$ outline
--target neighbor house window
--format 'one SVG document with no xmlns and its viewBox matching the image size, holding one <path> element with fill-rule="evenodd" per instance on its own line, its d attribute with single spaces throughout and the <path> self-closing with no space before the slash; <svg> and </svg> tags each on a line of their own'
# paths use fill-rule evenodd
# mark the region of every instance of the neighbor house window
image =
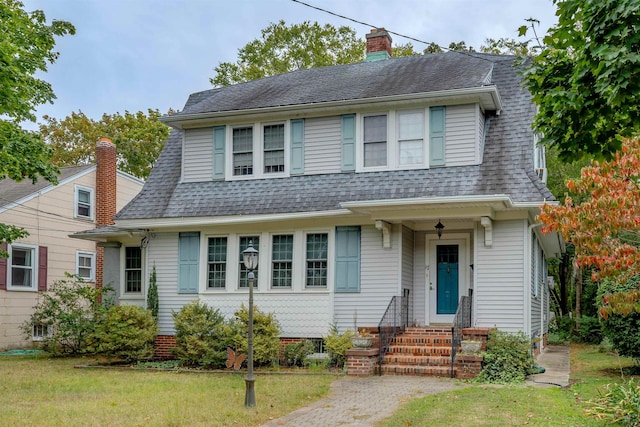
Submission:
<svg viewBox="0 0 640 427">
<path fill-rule="evenodd" d="M 32 336 L 32 340 L 35 341 L 40 341 L 48 337 L 49 335 L 49 329 L 47 325 L 37 323 L 33 325 Z"/>
<path fill-rule="evenodd" d="M 272 287 L 277 288 L 290 288 L 292 285 L 292 269 L 293 247 L 293 235 L 278 235 L 273 236 L 272 249 Z"/>
<path fill-rule="evenodd" d="M 264 161 L 264 173 L 270 173 L 285 172 L 285 140 L 284 135 L 285 129 L 284 124 L 276 124 L 272 125 L 266 125 L 263 127 Z"/>
<path fill-rule="evenodd" d="M 226 272 L 227 250 L 227 237 L 214 237 L 208 239 L 208 287 L 211 288 L 223 289 L 226 285 Z"/>
<path fill-rule="evenodd" d="M 313 234 L 307 234 L 306 239 L 306 287 L 327 287 L 328 234 L 324 233 L 315 233 Z"/>
<path fill-rule="evenodd" d="M 248 277 L 248 271 L 244 265 L 242 252 L 247 249 L 250 242 L 252 242 L 253 246 L 256 250 L 259 250 L 259 236 L 241 236 L 239 243 L 240 250 L 239 259 L 239 288 L 249 288 Z M 254 272 L 255 281 L 254 283 L 254 287 L 256 286 L 258 278 L 258 272 L 257 268 Z"/>
<path fill-rule="evenodd" d="M 87 281 L 93 281 L 95 278 L 95 253 L 89 252 L 84 252 L 78 251 L 76 254 L 76 275 Z"/>
<path fill-rule="evenodd" d="M 8 289 L 15 290 L 37 290 L 37 270 L 36 247 L 31 245 L 14 245 L 10 245 L 10 265 Z"/>
<path fill-rule="evenodd" d="M 75 186 L 75 216 L 81 218 L 92 219 L 94 210 L 93 205 L 93 189 L 91 188 L 80 186 Z"/>
<path fill-rule="evenodd" d="M 377 115 L 375 116 L 366 116 L 363 121 L 364 131 L 364 167 L 387 166 L 387 115 Z"/>
<path fill-rule="evenodd" d="M 423 164 L 424 158 L 424 113 L 420 111 L 418 112 L 401 112 L 397 114 L 399 163 L 402 166 Z"/>
<path fill-rule="evenodd" d="M 253 127 L 243 127 L 241 128 L 234 128 L 232 133 L 233 143 L 233 175 L 236 176 L 253 175 Z"/>
<path fill-rule="evenodd" d="M 125 293 L 142 293 L 142 251 L 140 247 L 125 247 Z"/>
</svg>

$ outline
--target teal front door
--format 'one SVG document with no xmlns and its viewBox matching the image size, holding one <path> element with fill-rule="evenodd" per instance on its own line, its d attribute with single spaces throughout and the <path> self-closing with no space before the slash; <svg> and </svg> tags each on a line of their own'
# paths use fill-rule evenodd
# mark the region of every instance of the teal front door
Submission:
<svg viewBox="0 0 640 427">
<path fill-rule="evenodd" d="M 436 253 L 437 273 L 437 314 L 455 314 L 458 305 L 459 293 L 459 245 L 437 245 Z"/>
</svg>

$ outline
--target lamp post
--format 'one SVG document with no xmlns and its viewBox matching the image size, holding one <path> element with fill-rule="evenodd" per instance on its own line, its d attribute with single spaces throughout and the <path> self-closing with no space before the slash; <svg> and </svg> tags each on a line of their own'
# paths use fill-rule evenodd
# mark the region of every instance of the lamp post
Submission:
<svg viewBox="0 0 640 427">
<path fill-rule="evenodd" d="M 242 252 L 244 265 L 248 272 L 249 291 L 248 336 L 248 371 L 245 380 L 246 387 L 245 398 L 245 407 L 255 407 L 256 405 L 254 384 L 255 386 L 255 378 L 253 374 L 253 289 L 255 277 L 254 272 L 258 264 L 258 250 L 254 249 L 252 241 L 250 241 L 247 249 Z"/>
</svg>

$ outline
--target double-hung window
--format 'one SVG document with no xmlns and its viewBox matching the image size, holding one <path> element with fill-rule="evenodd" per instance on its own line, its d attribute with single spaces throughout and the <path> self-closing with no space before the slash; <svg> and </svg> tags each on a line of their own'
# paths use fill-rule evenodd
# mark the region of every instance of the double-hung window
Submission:
<svg viewBox="0 0 640 427">
<path fill-rule="evenodd" d="M 76 254 L 76 275 L 80 277 L 86 281 L 93 281 L 95 278 L 95 253 L 91 252 L 86 252 L 78 251 Z"/>
<path fill-rule="evenodd" d="M 85 187 L 77 185 L 75 188 L 75 202 L 74 213 L 77 218 L 93 219 L 93 214 L 94 210 L 93 205 L 93 188 Z"/>
<path fill-rule="evenodd" d="M 323 287 L 327 287 L 328 246 L 328 233 L 313 233 L 306 236 L 306 287 L 314 288 Z"/>
<path fill-rule="evenodd" d="M 253 175 L 254 162 L 253 155 L 253 127 L 239 127 L 232 130 L 233 154 L 233 176 L 242 176 Z"/>
<path fill-rule="evenodd" d="M 264 173 L 281 173 L 285 171 L 285 128 L 284 124 L 272 124 L 263 126 L 263 151 Z"/>
<path fill-rule="evenodd" d="M 125 293 L 142 293 L 142 252 L 141 248 L 136 246 L 137 247 L 125 247 Z"/>
<path fill-rule="evenodd" d="M 244 265 L 242 252 L 248 248 L 250 241 L 256 250 L 259 250 L 259 236 L 241 236 L 239 240 L 239 247 L 240 251 L 239 256 L 239 288 L 249 288 L 248 275 L 248 271 Z M 256 286 L 258 278 L 258 268 L 254 272 L 254 279 L 255 277 L 254 287 Z"/>
<path fill-rule="evenodd" d="M 363 121 L 364 133 L 364 167 L 387 166 L 387 115 L 381 115 L 365 116 Z"/>
<path fill-rule="evenodd" d="M 424 164 L 424 111 L 413 111 L 411 112 L 398 112 L 397 117 L 398 147 L 399 157 L 399 165 L 404 166 L 419 165 Z"/>
<path fill-rule="evenodd" d="M 9 290 L 37 290 L 37 255 L 36 247 L 32 245 L 17 245 L 15 244 L 10 246 L 10 267 L 8 287 Z"/>
<path fill-rule="evenodd" d="M 227 250 L 227 237 L 213 237 L 208 239 L 208 288 L 213 289 L 224 289 L 226 285 L 226 272 Z"/>
<path fill-rule="evenodd" d="M 272 288 L 291 288 L 292 284 L 293 247 L 293 235 L 274 235 L 272 243 Z"/>
</svg>

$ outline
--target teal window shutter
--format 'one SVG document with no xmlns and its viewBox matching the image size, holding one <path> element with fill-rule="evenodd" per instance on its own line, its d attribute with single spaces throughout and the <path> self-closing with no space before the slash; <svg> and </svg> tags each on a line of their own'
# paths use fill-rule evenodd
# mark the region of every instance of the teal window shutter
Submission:
<svg viewBox="0 0 640 427">
<path fill-rule="evenodd" d="M 217 126 L 213 128 L 213 179 L 225 179 L 225 158 L 226 136 L 226 126 Z"/>
<path fill-rule="evenodd" d="M 360 244 L 361 230 L 359 226 L 349 226 L 345 227 L 336 227 L 335 245 L 336 247 L 336 269 L 335 292 L 339 293 L 356 292 L 360 292 Z"/>
<path fill-rule="evenodd" d="M 446 111 L 444 106 L 440 107 L 430 107 L 430 123 L 429 127 L 430 133 L 430 166 L 445 166 L 445 115 Z"/>
<path fill-rule="evenodd" d="M 178 284 L 178 293 L 198 293 L 198 280 L 199 258 L 199 254 L 200 232 L 184 232 L 179 234 L 179 261 Z"/>
<path fill-rule="evenodd" d="M 293 119 L 290 121 L 291 131 L 291 157 L 290 174 L 302 174 L 304 171 L 304 119 Z"/>
<path fill-rule="evenodd" d="M 342 146 L 341 163 L 342 171 L 355 171 L 355 114 L 342 115 Z"/>
</svg>

